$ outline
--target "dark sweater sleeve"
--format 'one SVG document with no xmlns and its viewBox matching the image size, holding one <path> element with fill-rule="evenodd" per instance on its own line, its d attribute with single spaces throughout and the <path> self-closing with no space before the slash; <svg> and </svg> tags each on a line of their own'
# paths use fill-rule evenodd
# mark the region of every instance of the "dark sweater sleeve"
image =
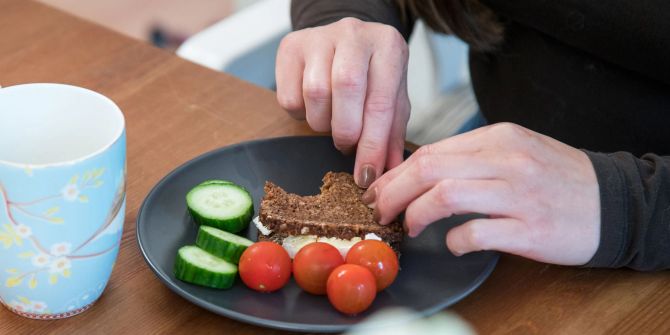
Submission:
<svg viewBox="0 0 670 335">
<path fill-rule="evenodd" d="M 376 22 L 390 25 L 394 27 L 408 40 L 413 26 L 413 19 L 408 16 L 401 16 L 400 11 L 395 1 L 391 0 L 293 0 L 291 4 L 291 14 L 293 30 L 297 30 L 330 24 L 346 17 L 353 17 L 368 22 Z"/>
<path fill-rule="evenodd" d="M 670 83 L 670 20 L 667 15 L 670 11 L 670 0 L 620 0 L 598 1 L 570 0 L 479 0 L 501 15 L 553 37 L 568 45 L 575 47 L 612 63 L 666 83 Z"/>
<path fill-rule="evenodd" d="M 610 267 L 614 268 L 625 267 L 644 271 L 670 269 L 670 156 L 664 157 L 652 154 L 647 154 L 638 159 L 629 153 L 619 152 L 610 154 L 596 153 L 586 151 L 595 169 L 599 185 L 601 206 L 601 235 L 599 248 L 586 267 Z"/>
</svg>

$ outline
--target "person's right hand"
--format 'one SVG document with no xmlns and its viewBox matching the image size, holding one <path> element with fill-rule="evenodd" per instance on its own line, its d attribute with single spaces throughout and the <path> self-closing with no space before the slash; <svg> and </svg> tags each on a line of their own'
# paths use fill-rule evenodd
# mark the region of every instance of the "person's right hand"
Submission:
<svg viewBox="0 0 670 335">
<path fill-rule="evenodd" d="M 336 148 L 346 154 L 356 151 L 354 178 L 359 186 L 367 187 L 388 168 L 392 168 L 402 163 L 406 128 L 410 110 L 406 81 L 408 54 L 408 47 L 400 33 L 394 28 L 384 24 L 364 22 L 353 18 L 347 18 L 325 26 L 305 29 L 291 33 L 284 38 L 279 46 L 276 64 L 277 97 L 279 104 L 295 118 L 306 119 L 311 128 L 320 132 L 331 131 Z"/>
</svg>

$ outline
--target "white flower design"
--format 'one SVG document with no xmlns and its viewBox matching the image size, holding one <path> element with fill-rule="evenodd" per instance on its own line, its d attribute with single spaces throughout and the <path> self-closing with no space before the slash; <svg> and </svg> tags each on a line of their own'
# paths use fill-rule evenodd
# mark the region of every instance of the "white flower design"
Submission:
<svg viewBox="0 0 670 335">
<path fill-rule="evenodd" d="M 57 273 L 61 274 L 66 270 L 71 268 L 71 262 L 68 258 L 64 257 L 62 257 L 53 261 L 50 265 L 49 273 Z"/>
<path fill-rule="evenodd" d="M 43 302 L 39 301 L 32 301 L 31 306 L 31 308 L 34 312 L 39 313 L 43 313 L 47 308 L 47 304 Z"/>
<path fill-rule="evenodd" d="M 23 238 L 27 238 L 31 236 L 32 235 L 32 231 L 31 228 L 23 224 L 19 224 L 19 225 L 15 227 L 16 234 L 20 237 Z"/>
<path fill-rule="evenodd" d="M 52 245 L 50 249 L 51 254 L 55 256 L 61 256 L 69 254 L 71 250 L 71 244 L 66 242 L 61 242 L 63 243 L 57 243 Z"/>
<path fill-rule="evenodd" d="M 31 306 L 22 302 L 16 301 L 12 301 L 11 303 L 10 301 L 10 306 L 17 311 L 27 313 L 32 311 Z"/>
<path fill-rule="evenodd" d="M 72 202 L 77 200 L 80 192 L 76 184 L 68 183 L 61 191 L 61 193 L 63 197 L 66 201 L 68 201 Z"/>
<path fill-rule="evenodd" d="M 47 266 L 51 260 L 51 258 L 48 254 L 41 253 L 32 257 L 31 261 L 34 266 L 41 268 Z"/>
</svg>

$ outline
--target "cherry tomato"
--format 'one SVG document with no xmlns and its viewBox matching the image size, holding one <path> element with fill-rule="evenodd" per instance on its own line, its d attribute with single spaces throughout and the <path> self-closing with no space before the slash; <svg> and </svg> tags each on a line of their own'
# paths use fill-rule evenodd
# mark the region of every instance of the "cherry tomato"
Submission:
<svg viewBox="0 0 670 335">
<path fill-rule="evenodd" d="M 270 292 L 275 291 L 283 287 L 289 281 L 291 274 L 291 260 L 285 249 L 276 243 L 264 241 L 255 243 L 246 249 L 241 256 L 239 264 L 239 271 L 242 281 L 251 289 L 261 292 Z"/>
<path fill-rule="evenodd" d="M 397 255 L 389 245 L 381 241 L 375 240 L 364 240 L 355 244 L 348 252 L 346 258 L 346 263 L 352 264 L 356 264 L 366 267 L 375 277 L 378 292 L 383 290 L 392 284 L 398 274 L 399 264 Z"/>
<path fill-rule="evenodd" d="M 371 305 L 376 296 L 377 288 L 376 290 L 375 278 L 369 270 L 362 266 L 354 264 L 344 264 L 337 267 L 330 275 L 327 282 L 327 293 L 329 300 L 335 309 L 345 314 L 353 315 L 364 311 Z"/>
<path fill-rule="evenodd" d="M 340 265 L 344 264 L 344 260 L 338 250 L 333 246 L 329 244 L 321 242 L 314 242 L 303 247 L 295 256 L 293 262 L 293 273 L 296 283 L 304 290 L 310 293 L 318 295 L 325 295 L 327 290 L 326 287 L 328 277 L 333 270 Z"/>
</svg>

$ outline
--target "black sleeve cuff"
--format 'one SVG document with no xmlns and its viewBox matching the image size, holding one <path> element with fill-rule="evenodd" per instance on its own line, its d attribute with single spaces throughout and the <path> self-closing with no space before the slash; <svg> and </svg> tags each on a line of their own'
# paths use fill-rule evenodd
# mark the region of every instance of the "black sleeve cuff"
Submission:
<svg viewBox="0 0 670 335">
<path fill-rule="evenodd" d="M 411 17 L 402 17 L 399 9 L 395 1 L 390 0 L 293 0 L 291 4 L 291 14 L 293 30 L 298 30 L 306 28 L 326 25 L 337 21 L 346 17 L 353 17 L 368 22 L 377 22 L 393 26 L 408 40 L 412 30 L 413 22 Z"/>
<path fill-rule="evenodd" d="M 585 266 L 588 267 L 614 267 L 620 257 L 626 243 L 628 215 L 627 211 L 628 207 L 627 200 L 628 198 L 625 180 L 610 154 L 597 153 L 585 151 L 592 163 L 598 180 L 600 199 L 601 220 L 600 241 L 598 249 L 593 257 Z"/>
<path fill-rule="evenodd" d="M 608 154 L 586 152 L 594 167 L 599 185 L 601 208 L 601 221 L 600 244 L 594 256 L 585 266 L 618 268 L 623 267 L 644 271 L 670 269 L 670 156 L 661 156 L 653 154 L 646 154 L 638 158 L 627 152 L 619 152 Z"/>
</svg>

